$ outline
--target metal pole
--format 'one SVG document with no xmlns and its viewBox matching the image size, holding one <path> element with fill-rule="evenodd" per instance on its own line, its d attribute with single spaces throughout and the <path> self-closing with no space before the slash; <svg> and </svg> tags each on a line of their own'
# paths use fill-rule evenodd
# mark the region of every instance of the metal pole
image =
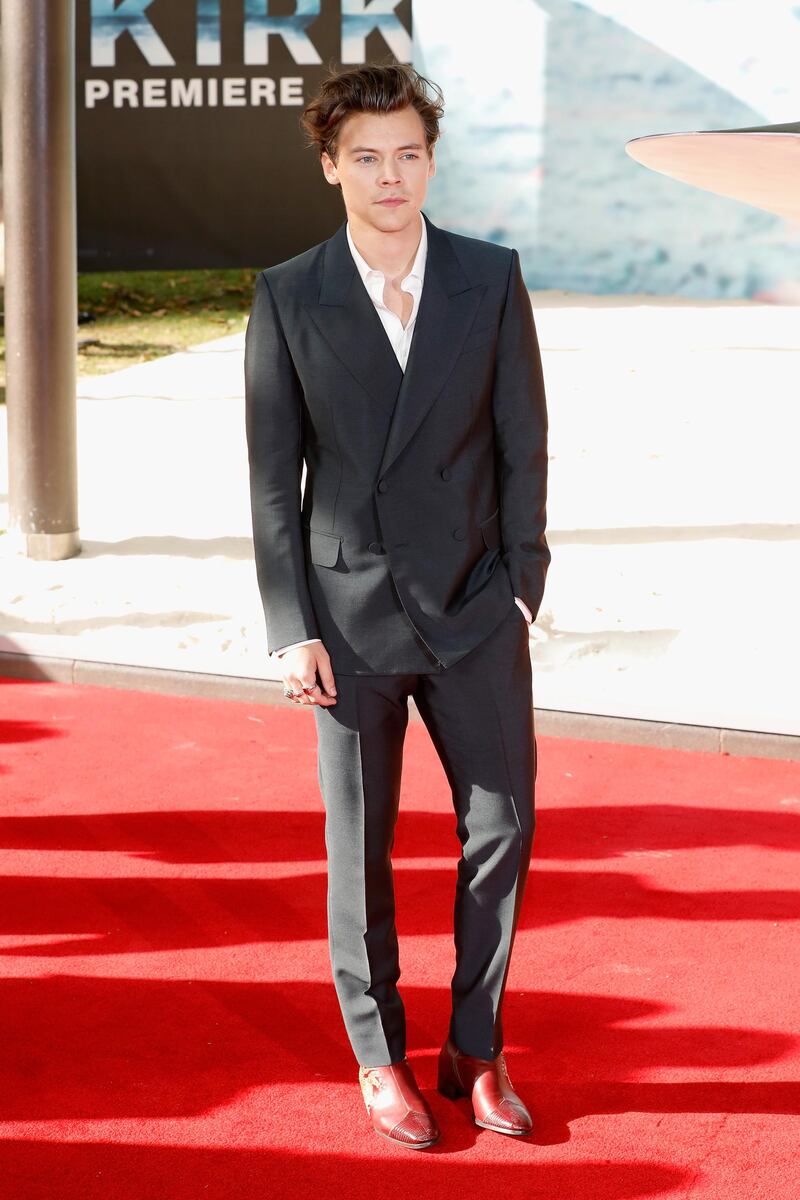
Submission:
<svg viewBox="0 0 800 1200">
<path fill-rule="evenodd" d="M 2 35 L 5 249 L 5 319 L 8 427 L 9 435 L 9 534 L 22 554 L 35 559 L 57 560 L 80 552 L 77 504 L 76 387 L 77 264 L 75 157 L 75 0 L 2 0 Z"/>
</svg>

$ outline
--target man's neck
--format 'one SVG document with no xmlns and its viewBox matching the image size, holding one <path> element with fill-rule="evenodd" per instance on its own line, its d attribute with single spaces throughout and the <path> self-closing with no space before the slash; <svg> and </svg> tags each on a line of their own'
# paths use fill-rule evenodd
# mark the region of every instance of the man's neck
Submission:
<svg viewBox="0 0 800 1200">
<path fill-rule="evenodd" d="M 371 268 L 382 272 L 389 280 L 403 276 L 410 270 L 418 249 L 422 233 L 422 223 L 424 219 L 420 211 L 418 222 L 411 220 L 405 228 L 395 231 L 384 231 L 348 215 L 350 234 L 355 245 L 361 255 Z"/>
</svg>

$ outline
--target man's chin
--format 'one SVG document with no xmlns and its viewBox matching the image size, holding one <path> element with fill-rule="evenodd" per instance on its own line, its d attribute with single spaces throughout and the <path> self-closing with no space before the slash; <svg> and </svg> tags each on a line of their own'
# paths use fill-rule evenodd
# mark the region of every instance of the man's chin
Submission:
<svg viewBox="0 0 800 1200">
<path fill-rule="evenodd" d="M 410 203 L 394 207 L 386 207 L 376 204 L 366 219 L 375 227 L 385 232 L 398 231 L 403 230 L 412 223 L 416 223 L 419 219 L 419 210 Z"/>
</svg>

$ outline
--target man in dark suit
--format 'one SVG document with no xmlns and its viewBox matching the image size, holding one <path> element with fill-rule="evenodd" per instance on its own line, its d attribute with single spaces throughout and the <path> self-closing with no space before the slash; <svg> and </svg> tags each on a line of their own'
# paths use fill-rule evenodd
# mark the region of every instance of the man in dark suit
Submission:
<svg viewBox="0 0 800 1200">
<path fill-rule="evenodd" d="M 397 812 L 408 697 L 413 695 L 450 782 L 460 844 L 454 922 L 456 957 L 450 1026 L 437 1063 L 440 1092 L 470 1098 L 476 1123 L 507 1135 L 530 1132 L 531 1115 L 512 1087 L 504 1061 L 501 1007 L 533 841 L 536 764 L 528 625 L 539 612 L 550 555 L 546 540 L 547 419 L 542 367 L 532 311 L 516 250 L 442 230 L 422 212 L 442 112 L 441 93 L 409 66 L 370 64 L 331 73 L 301 118 L 329 183 L 341 188 L 347 218 L 329 240 L 259 273 L 245 338 L 246 413 L 256 571 L 266 619 L 269 652 L 280 657 L 286 697 L 314 708 L 318 739 L 318 778 L 326 812 L 329 942 L 334 981 L 368 1113 L 377 1132 L 417 1149 L 438 1140 L 438 1126 L 407 1061 L 390 854 Z"/>
</svg>

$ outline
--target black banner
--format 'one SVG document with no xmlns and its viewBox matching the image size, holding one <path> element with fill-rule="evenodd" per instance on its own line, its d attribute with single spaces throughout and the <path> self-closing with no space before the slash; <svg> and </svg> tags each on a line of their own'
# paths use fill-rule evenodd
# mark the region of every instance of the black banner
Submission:
<svg viewBox="0 0 800 1200">
<path fill-rule="evenodd" d="M 324 180 L 316 150 L 305 147 L 298 117 L 330 68 L 367 61 L 411 61 L 411 0 L 77 0 L 76 27 L 76 116 L 79 271 L 267 266 L 287 258 L 330 235 L 345 217 L 340 193 Z"/>
</svg>

